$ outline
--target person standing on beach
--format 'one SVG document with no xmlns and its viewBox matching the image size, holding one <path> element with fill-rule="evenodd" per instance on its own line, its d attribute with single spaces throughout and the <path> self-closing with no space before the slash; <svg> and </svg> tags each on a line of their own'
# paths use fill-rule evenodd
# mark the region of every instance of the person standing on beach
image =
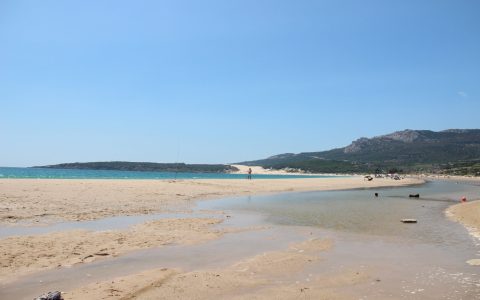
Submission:
<svg viewBox="0 0 480 300">
<path fill-rule="evenodd" d="M 250 180 L 252 179 L 252 174 L 251 176 L 252 172 L 252 169 L 250 168 L 249 167 L 248 172 L 247 179 Z"/>
</svg>

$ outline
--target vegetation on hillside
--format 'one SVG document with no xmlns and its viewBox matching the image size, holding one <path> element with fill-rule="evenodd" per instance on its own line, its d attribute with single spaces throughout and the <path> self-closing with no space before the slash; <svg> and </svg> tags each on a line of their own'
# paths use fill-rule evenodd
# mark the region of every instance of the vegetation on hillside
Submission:
<svg viewBox="0 0 480 300">
<path fill-rule="evenodd" d="M 425 130 L 406 130 L 372 138 L 361 138 L 353 142 L 347 147 L 320 152 L 313 152 L 294 154 L 290 153 L 273 156 L 266 159 L 242 163 L 249 165 L 259 165 L 270 168 L 277 169 L 289 168 L 300 169 L 309 172 L 336 173 L 372 173 L 379 170 L 386 172 L 394 169 L 412 173 L 432 173 L 470 175 L 480 175 L 479 165 L 480 153 L 480 129 L 458 129 L 437 132 Z"/>
<path fill-rule="evenodd" d="M 114 161 L 110 162 L 98 162 L 76 163 L 65 163 L 61 164 L 35 167 L 38 168 L 71 169 L 107 170 L 132 171 L 151 171 L 174 172 L 196 172 L 219 173 L 223 173 L 237 171 L 238 169 L 230 165 L 216 164 L 196 164 L 174 163 L 162 163 L 140 162 L 133 162 Z"/>
</svg>

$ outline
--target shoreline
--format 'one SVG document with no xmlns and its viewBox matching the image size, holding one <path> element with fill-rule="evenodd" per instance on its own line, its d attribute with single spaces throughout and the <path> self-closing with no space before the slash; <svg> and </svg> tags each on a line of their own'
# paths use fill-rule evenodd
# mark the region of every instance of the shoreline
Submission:
<svg viewBox="0 0 480 300">
<path fill-rule="evenodd" d="M 296 242 L 281 248 L 240 259 L 234 264 L 219 268 L 211 267 L 187 270 L 174 266 L 157 269 L 153 267 L 146 271 L 134 271 L 126 275 L 113 275 L 107 280 L 96 280 L 88 284 L 78 284 L 73 288 L 66 288 L 65 299 L 98 299 L 106 297 L 110 299 L 121 299 L 132 296 L 141 299 L 157 299 L 165 296 L 178 297 L 179 293 L 186 297 L 197 296 L 201 299 L 209 299 L 226 295 L 236 299 L 246 299 L 250 296 L 261 296 L 268 299 L 277 297 L 279 289 L 286 295 L 285 300 L 301 297 L 327 297 L 331 299 L 351 299 L 348 294 L 341 295 L 343 289 L 349 290 L 357 284 L 368 285 L 376 280 L 371 276 L 377 276 L 373 270 L 355 269 L 338 271 L 332 276 L 325 277 L 323 273 L 311 277 L 307 270 L 313 265 L 320 264 L 328 252 L 338 248 L 324 235 L 311 235 L 310 228 L 306 228 L 303 236 L 304 242 Z M 254 235 L 263 229 L 236 225 L 232 227 L 224 226 L 226 221 L 232 221 L 238 217 L 234 214 L 231 219 L 224 213 L 217 211 L 218 216 L 200 219 L 192 214 L 172 227 L 168 227 L 166 222 L 145 222 L 125 230 L 109 230 L 105 232 L 86 231 L 81 234 L 82 240 L 72 241 L 72 230 L 55 237 L 55 233 L 38 236 L 38 240 L 27 240 L 32 237 L 19 238 L 16 242 L 21 245 L 26 242 L 46 250 L 37 254 L 41 259 L 30 257 L 23 261 L 19 260 L 19 264 L 30 265 L 31 269 L 21 271 L 18 278 L 44 270 L 45 265 L 57 266 L 46 261 L 41 257 L 52 257 L 54 262 L 58 255 L 41 245 L 53 244 L 57 239 L 68 245 L 73 241 L 72 247 L 88 244 L 90 248 L 79 248 L 69 251 L 67 261 L 86 266 L 98 260 L 109 262 L 109 256 L 113 258 L 143 249 L 159 249 L 166 245 L 175 244 L 181 246 L 224 240 L 223 235 L 242 230 L 250 231 Z M 157 188 L 169 187 L 182 188 L 181 196 L 165 192 L 158 198 L 166 201 L 159 207 L 175 212 L 178 207 L 174 208 L 167 206 L 189 196 L 189 209 L 198 201 L 243 195 L 234 193 L 238 191 L 244 195 L 256 195 L 327 190 L 346 190 L 404 186 L 422 184 L 423 180 L 414 179 L 394 180 L 376 180 L 369 182 L 359 176 L 354 178 L 322 179 L 329 182 L 323 186 L 315 179 L 295 179 L 293 183 L 285 179 L 242 181 L 237 184 L 232 183 L 218 183 L 213 180 L 188 181 L 178 185 L 171 183 L 164 183 L 152 189 L 152 182 L 144 182 L 140 185 L 129 183 L 118 191 L 119 184 L 104 184 L 94 187 L 83 182 L 83 193 L 92 189 L 113 191 L 114 195 L 108 195 L 118 201 L 114 196 L 126 193 L 140 206 L 151 204 L 145 196 L 146 190 L 153 195 Z M 38 190 L 38 185 L 24 191 L 24 185 L 17 186 L 23 193 L 34 192 L 34 196 L 49 196 L 48 189 L 62 189 L 67 181 L 58 181 Z M 190 186 L 199 194 L 187 194 L 186 184 Z M 69 194 L 75 201 L 78 190 L 70 189 Z M 120 240 L 125 244 L 122 249 L 111 245 Z M 0 210 L 4 195 L 0 179 Z M 17 253 L 19 248 L 9 241 L 12 248 L 10 253 Z M 305 276 L 300 286 L 295 280 L 296 276 Z M 90 204 L 94 206 L 102 203 L 98 199 Z M 201 193 L 210 197 L 197 199 Z M 269 186 L 273 181 L 278 182 L 278 186 Z M 74 252 L 82 254 L 83 262 Z M 210 293 L 206 287 L 216 287 Z M 238 292 L 250 288 L 253 292 Z M 69 266 L 60 261 L 61 268 Z M 173 195 L 173 199 L 164 200 Z M 137 197 L 143 200 L 137 203 Z M 57 257 L 62 259 L 64 253 Z M 17 275 L 9 273 L 12 278 Z M 81 184 L 81 180 L 73 185 Z M 279 278 L 277 274 L 285 274 Z M 57 270 L 51 270 L 53 275 Z M 176 230 L 183 227 L 183 231 Z"/>
<path fill-rule="evenodd" d="M 452 181 L 451 182 L 472 183 L 480 184 L 480 177 L 471 176 L 451 175 L 441 175 L 429 174 L 413 175 L 412 173 L 411 177 L 414 177 L 427 180 Z"/>
<path fill-rule="evenodd" d="M 418 179 L 364 181 L 363 177 L 233 180 L 187 180 L 183 181 L 133 180 L 108 180 L 6 179 L 0 180 L 0 221 L 3 226 L 38 226 L 67 221 L 87 221 L 119 216 L 148 215 L 159 213 L 191 213 L 194 206 L 198 201 L 246 195 L 256 195 L 327 190 L 339 190 L 403 186 L 424 183 Z M 33 235 L 6 237 L 0 247 L 0 253 L 3 257 L 1 279 L 11 278 L 43 270 L 74 265 L 120 255 L 133 250 L 156 247 L 172 243 L 190 244 L 217 238 L 230 231 L 221 231 L 209 225 L 224 221 L 227 216 L 220 211 L 217 216 L 201 219 L 192 215 L 181 219 L 169 219 L 174 221 L 174 227 L 169 226 L 168 222 L 152 221 L 138 224 L 125 230 L 115 230 L 99 231 L 73 229 Z M 64 246 L 51 248 L 46 245 L 57 244 Z M 174 235 L 170 234 L 172 229 L 177 230 Z"/>
<path fill-rule="evenodd" d="M 480 246 L 480 199 L 477 199 L 470 202 L 463 203 L 459 203 L 451 206 L 445 210 L 445 215 L 451 220 L 459 223 L 463 225 L 473 239 L 476 245 Z M 478 257 L 479 253 L 476 258 L 469 259 L 466 263 L 473 266 L 480 266 L 480 260 Z"/>
<path fill-rule="evenodd" d="M 365 180 L 360 176 L 350 177 L 280 179 L 204 179 L 172 181 L 168 180 L 119 180 L 91 179 L 87 180 L 73 179 L 0 179 L 0 223 L 13 225 L 21 223 L 25 225 L 32 224 L 46 224 L 64 221 L 72 221 L 95 220 L 107 217 L 179 212 L 190 212 L 196 201 L 247 195 L 262 195 L 275 193 L 372 188 L 404 186 L 424 183 L 423 179 L 409 178 L 398 181 L 382 178 L 370 182 Z"/>
<path fill-rule="evenodd" d="M 446 209 L 445 214 L 452 220 L 461 224 L 468 230 L 470 234 L 480 242 L 480 199 L 476 199 L 465 203 L 458 203 L 453 205 Z"/>
</svg>

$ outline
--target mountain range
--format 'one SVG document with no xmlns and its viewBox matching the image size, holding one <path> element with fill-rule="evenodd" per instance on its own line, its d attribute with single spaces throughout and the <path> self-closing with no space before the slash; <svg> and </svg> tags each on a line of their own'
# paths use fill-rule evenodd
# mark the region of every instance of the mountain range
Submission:
<svg viewBox="0 0 480 300">
<path fill-rule="evenodd" d="M 252 161 L 239 162 L 239 164 L 275 169 L 284 169 L 288 171 L 301 171 L 315 173 L 381 173 L 394 172 L 423 173 L 433 173 L 459 175 L 471 175 L 480 176 L 480 129 L 453 129 L 436 132 L 428 130 L 406 130 L 369 138 L 362 137 L 354 141 L 348 146 L 320 152 L 288 153 L 276 155 L 263 159 Z M 239 170 L 232 165 L 216 164 L 153 163 L 149 162 L 130 162 L 115 161 L 107 162 L 69 163 L 45 166 L 39 168 L 110 170 L 141 171 L 198 172 L 209 172 L 226 173 Z"/>
<path fill-rule="evenodd" d="M 453 129 L 436 132 L 428 130 L 412 130 L 408 129 L 389 134 L 368 138 L 359 138 L 346 147 L 318 152 L 308 152 L 295 154 L 291 153 L 280 154 L 259 160 L 243 162 L 239 164 L 252 165 L 258 165 L 268 168 L 301 170 L 309 172 L 343 173 L 356 172 L 386 172 L 390 171 L 419 172 L 465 175 L 480 175 L 480 129 Z"/>
</svg>

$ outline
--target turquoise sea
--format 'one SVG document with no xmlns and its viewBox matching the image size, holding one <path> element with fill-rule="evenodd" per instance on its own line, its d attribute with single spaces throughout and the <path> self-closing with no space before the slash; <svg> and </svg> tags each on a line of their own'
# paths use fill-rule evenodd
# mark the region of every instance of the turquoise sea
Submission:
<svg viewBox="0 0 480 300">
<path fill-rule="evenodd" d="M 67 169 L 54 169 L 32 168 L 24 168 L 0 167 L 0 178 L 39 178 L 62 179 L 241 179 L 246 177 L 246 175 L 240 174 L 211 173 L 165 172 L 151 172 L 129 171 L 103 170 L 89 170 Z M 270 179 L 293 178 L 326 178 L 334 176 L 288 175 L 257 175 L 253 174 L 253 179 Z"/>
</svg>

